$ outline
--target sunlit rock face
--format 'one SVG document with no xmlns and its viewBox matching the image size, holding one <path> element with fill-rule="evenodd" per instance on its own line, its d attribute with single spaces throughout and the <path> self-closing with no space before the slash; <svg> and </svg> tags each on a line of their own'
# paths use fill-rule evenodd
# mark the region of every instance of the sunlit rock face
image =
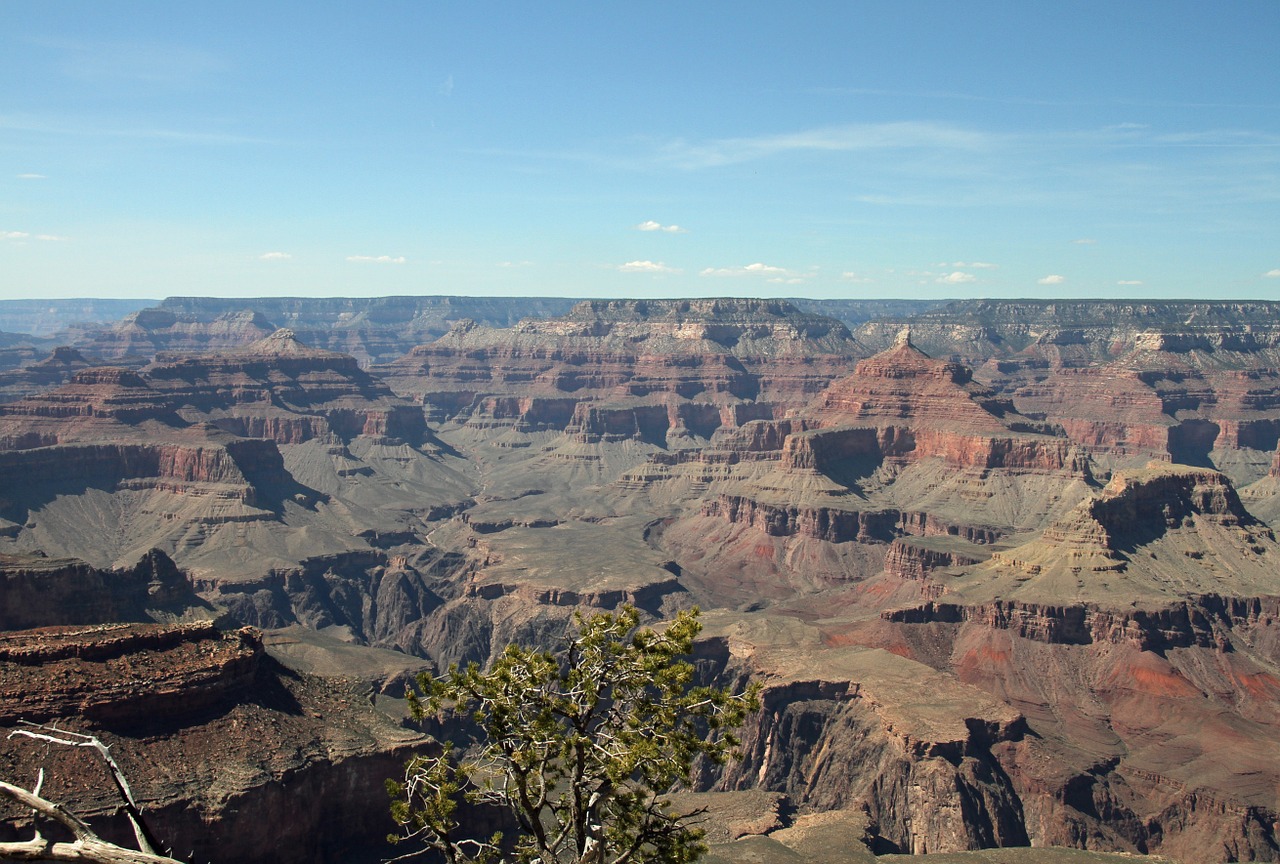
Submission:
<svg viewBox="0 0 1280 864">
<path fill-rule="evenodd" d="M 161 767 L 194 755 L 235 766 L 235 781 L 134 764 L 178 837 L 234 830 L 246 861 L 266 840 L 242 813 L 267 812 L 285 823 L 296 788 L 340 804 L 379 799 L 378 782 L 420 738 L 370 713 L 421 667 L 489 661 L 511 642 L 553 647 L 575 613 L 635 604 L 653 622 L 696 603 L 707 626 L 694 658 L 702 681 L 765 683 L 764 708 L 744 729 L 743 760 L 696 777 L 697 794 L 764 795 L 775 835 L 817 816 L 849 817 L 877 851 L 940 852 L 1025 843 L 1165 854 L 1179 860 L 1276 859 L 1277 708 L 1280 702 L 1280 586 L 1276 582 L 1278 382 L 1270 304 L 1124 304 L 964 303 L 902 320 L 857 321 L 857 329 L 778 300 L 598 301 L 541 310 L 449 304 L 428 334 L 428 304 L 397 297 L 395 303 L 306 308 L 281 301 L 250 314 L 179 300 L 125 323 L 153 341 L 145 356 L 113 368 L 82 344 L 56 357 L 0 410 L 0 613 L 7 628 L 163 624 L 165 647 L 137 637 L 110 668 L 154 669 L 155 693 L 127 674 L 93 698 L 49 686 L 42 717 L 80 704 L 121 740 L 141 740 Z M 363 809 L 291 821 L 289 840 L 307 851 L 388 830 Z M 139 719 L 177 701 L 170 727 L 152 731 Z M 64 668 L 41 654 L 36 681 L 59 681 Z M 67 791 L 103 813 L 111 806 L 83 789 Z M 241 624 L 265 630 L 256 649 Z"/>
</svg>

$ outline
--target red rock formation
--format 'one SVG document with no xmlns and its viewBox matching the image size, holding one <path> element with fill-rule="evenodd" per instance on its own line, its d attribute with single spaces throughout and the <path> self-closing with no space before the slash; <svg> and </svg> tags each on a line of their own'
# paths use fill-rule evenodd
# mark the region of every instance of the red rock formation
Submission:
<svg viewBox="0 0 1280 864">
<path fill-rule="evenodd" d="M 84 718 L 94 723 L 137 724 L 157 715 L 171 717 L 202 711 L 211 705 L 240 698 L 257 676 L 263 648 L 256 632 L 246 630 L 222 635 L 210 621 L 175 625 L 135 624 L 104 624 L 92 628 L 66 627 L 0 634 L 0 723 L 11 725 L 19 719 L 38 722 L 67 717 Z"/>
<path fill-rule="evenodd" d="M 665 430 L 617 418 L 596 423 L 620 422 L 631 431 L 586 431 L 588 436 L 633 434 L 654 442 L 710 437 L 716 430 L 782 414 L 785 406 L 801 405 L 842 370 L 860 349 L 839 322 L 803 313 L 780 301 L 710 300 L 706 301 L 619 301 L 582 303 L 562 319 L 527 320 L 509 330 L 494 330 L 463 321 L 434 343 L 416 348 L 398 362 L 378 369 L 396 391 L 422 401 L 434 420 L 458 417 L 481 429 L 504 424 L 523 430 L 573 427 L 570 434 L 580 434 L 584 417 L 566 413 L 570 403 L 587 412 L 612 412 L 616 405 L 642 400 L 668 406 Z M 555 404 L 552 415 L 537 410 Z"/>
<path fill-rule="evenodd" d="M 196 861 L 305 862 L 346 859 L 378 849 L 385 834 L 386 804 L 370 791 L 401 769 L 408 756 L 431 743 L 423 736 L 402 729 L 369 705 L 367 687 L 285 671 L 265 655 L 259 635 L 251 629 L 222 633 L 207 623 L 178 625 L 109 625 L 0 634 L 0 722 L 46 721 L 62 728 L 96 735 L 110 746 L 156 836 Z M 21 781 L 42 768 L 45 794 L 85 816 L 105 838 L 122 842 L 131 833 L 118 814 L 118 801 L 104 771 L 82 748 L 54 747 L 19 737 L 0 738 L 0 776 Z M 0 806 L 0 838 L 13 838 L 30 815 L 6 804 Z M 300 810 L 298 800 L 312 802 Z"/>
</svg>

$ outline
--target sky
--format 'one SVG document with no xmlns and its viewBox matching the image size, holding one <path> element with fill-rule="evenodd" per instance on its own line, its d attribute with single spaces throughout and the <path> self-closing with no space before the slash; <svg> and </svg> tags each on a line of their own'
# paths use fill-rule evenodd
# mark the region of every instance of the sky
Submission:
<svg viewBox="0 0 1280 864">
<path fill-rule="evenodd" d="M 799 297 L 1097 297 L 1274 299 L 1280 296 L 1280 1 L 1117 0 L 686 2 L 391 2 L 0 0 L 0 298 L 437 294 L 594 297 L 759 296 Z"/>
</svg>

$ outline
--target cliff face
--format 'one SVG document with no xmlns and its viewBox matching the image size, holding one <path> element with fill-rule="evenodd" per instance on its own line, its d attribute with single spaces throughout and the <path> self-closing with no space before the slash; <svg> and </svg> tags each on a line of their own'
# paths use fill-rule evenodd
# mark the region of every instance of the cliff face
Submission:
<svg viewBox="0 0 1280 864">
<path fill-rule="evenodd" d="M 1266 469 L 1257 451 L 1274 453 L 1278 393 L 1275 369 L 1280 366 L 1280 305 L 1273 303 L 1209 303 L 1192 301 L 1160 303 L 961 301 L 911 319 L 913 339 L 931 354 L 975 366 L 976 378 L 1013 402 L 1020 412 L 1055 425 L 1104 460 L 1162 458 L 1177 462 L 1221 467 L 1241 483 L 1257 480 Z M 859 329 L 858 338 L 868 345 L 887 345 L 901 323 L 870 322 Z"/>
<path fill-rule="evenodd" d="M 5 633 L 0 640 L 0 711 L 5 722 L 36 720 L 95 735 L 110 746 L 158 839 L 198 860 L 315 862 L 350 860 L 354 855 L 387 854 L 375 838 L 386 834 L 386 805 L 376 794 L 351 795 L 352 789 L 369 790 L 400 771 L 407 756 L 430 743 L 377 713 L 358 687 L 286 671 L 265 655 L 258 633 L 248 630 L 221 633 L 208 623 L 180 625 L 112 625 Z M 102 767 L 80 748 L 49 747 L 12 736 L 0 742 L 0 776 L 26 778 L 38 767 L 44 768 L 44 794 L 71 807 L 106 838 L 127 843 L 130 834 L 105 776 L 97 782 Z M 0 807 L 0 837 L 18 837 L 29 815 L 7 805 Z M 298 795 L 314 795 L 315 806 L 297 807 Z"/>
<path fill-rule="evenodd" d="M 1280 584 L 1273 561 L 1280 550 L 1271 531 L 1244 510 L 1229 481 L 1217 472 L 1155 463 L 1145 469 L 1122 473 L 1028 544 L 994 552 L 986 562 L 924 574 L 934 587 L 926 600 L 882 612 L 900 650 L 1024 708 L 1035 736 L 1007 745 L 999 756 L 1023 803 L 1029 833 L 1043 842 L 1155 851 L 1189 859 L 1277 860 L 1273 784 L 1280 762 L 1264 749 L 1235 746 L 1236 735 L 1267 741 L 1277 732 L 1270 706 L 1280 694 L 1275 664 L 1280 657 Z"/>
<path fill-rule="evenodd" d="M 452 419 L 483 427 L 504 424 L 523 430 L 553 428 L 586 435 L 627 435 L 666 444 L 693 438 L 702 439 L 750 420 L 771 417 L 810 398 L 862 351 L 842 323 L 802 312 L 784 301 L 722 300 L 583 302 L 561 318 L 523 321 L 517 326 L 501 330 L 463 321 L 434 343 L 416 348 L 400 361 L 378 369 L 396 391 L 422 401 L 434 419 Z M 617 413 L 642 410 L 654 415 L 652 421 L 627 421 Z M 620 421 L 629 431 L 591 432 L 591 426 Z M 626 402 L 646 400 L 645 409 L 626 409 Z M 553 415 L 538 410 L 556 404 Z"/>
<path fill-rule="evenodd" d="M 4 708 L 0 710 L 0 721 L 8 725 L 20 720 L 45 723 L 60 718 L 82 718 L 92 723 L 139 724 L 154 716 L 180 716 L 199 712 L 214 704 L 241 699 L 258 674 L 263 647 L 256 634 L 249 631 L 223 635 L 209 622 L 176 625 L 113 624 L 84 627 L 46 628 L 37 632 L 6 633 L 0 643 L 0 664 L 4 664 Z"/>
<path fill-rule="evenodd" d="M 175 300 L 128 322 L 153 363 L 113 369 L 62 356 L 64 383 L 0 406 L 0 550 L 7 554 L 8 626 L 105 623 L 116 617 L 164 618 L 207 602 L 211 614 L 269 629 L 267 649 L 313 670 L 355 675 L 378 691 L 403 685 L 408 663 L 488 662 L 509 642 L 553 647 L 576 609 L 636 604 L 654 621 L 697 602 L 707 627 L 697 664 L 707 682 L 764 681 L 767 708 L 744 729 L 744 761 L 698 777 L 698 787 L 785 796 L 807 813 L 852 807 L 880 851 L 942 851 L 1031 842 L 1096 850 L 1159 851 L 1188 860 L 1275 859 L 1276 708 L 1280 703 L 1280 617 L 1275 516 L 1280 357 L 1269 344 L 1273 304 L 972 304 L 934 311 L 910 324 L 863 326 L 855 340 L 843 324 L 770 300 L 592 302 L 519 321 L 477 301 L 472 322 L 456 321 L 466 304 L 434 298 L 317 301 L 282 298 L 214 323 L 238 301 Z M 171 696 L 103 687 L 102 732 L 142 741 L 160 769 L 146 769 L 153 807 L 189 848 L 234 831 L 239 853 L 273 846 L 251 813 L 269 813 L 287 842 L 316 856 L 347 830 L 385 834 L 379 797 L 347 785 L 396 773 L 401 744 L 365 711 L 367 688 L 356 692 L 277 671 L 261 653 L 250 681 L 217 648 L 201 680 L 240 682 L 155 733 L 127 705 Z M 167 652 L 137 643 L 106 672 L 131 687 Z M 295 789 L 326 797 L 314 815 L 289 812 Z M 50 713 L 92 704 L 78 688 L 50 699 Z M 190 576 L 134 561 L 156 546 Z M 427 332 L 441 337 L 397 358 L 393 347 Z M 216 352 L 164 353 L 205 340 Z M 233 784 L 207 766 L 232 765 Z"/>
<path fill-rule="evenodd" d="M 257 341 L 279 328 L 290 328 L 307 344 L 353 356 L 363 363 L 387 362 L 445 333 L 453 321 L 470 319 L 494 326 L 509 326 L 525 315 L 558 315 L 568 310 L 574 301 L 560 298 L 403 297 L 347 298 L 282 297 L 246 299 L 170 297 L 157 306 L 133 312 L 116 324 L 78 325 L 71 332 L 78 344 L 95 355 L 109 360 L 139 355 L 148 359 L 163 351 L 189 354 L 231 350 Z"/>
<path fill-rule="evenodd" d="M 105 624 L 113 622 L 142 621 L 161 616 L 179 615 L 202 607 L 186 577 L 162 551 L 152 549 L 132 567 L 105 571 L 75 559 L 51 559 L 40 556 L 0 556 L 0 632 L 63 625 Z"/>
<path fill-rule="evenodd" d="M 802 668 L 804 661 L 794 650 L 814 636 L 800 627 L 769 629 L 744 621 L 731 627 L 726 639 L 707 640 L 695 656 L 703 674 L 764 676 L 762 707 L 743 731 L 742 758 L 699 779 L 702 789 L 761 789 L 783 793 L 799 807 L 821 811 L 845 810 L 865 813 L 872 846 L 876 851 L 924 854 L 1028 843 L 1019 796 L 993 753 L 1025 736 L 1025 721 L 1013 710 L 914 661 L 879 650 L 837 649 L 830 651 L 819 676 Z M 732 646 L 751 649 L 740 655 Z"/>
<path fill-rule="evenodd" d="M 420 410 L 393 395 L 387 387 L 361 370 L 353 357 L 304 347 L 290 331 L 280 331 L 233 352 L 199 357 L 162 356 L 139 373 L 119 367 L 90 367 L 76 372 L 68 385 L 0 406 L 0 444 L 11 449 L 121 433 L 120 426 L 135 426 L 148 421 L 179 428 L 204 419 L 245 437 L 270 437 L 278 443 L 300 443 L 315 437 L 332 436 L 347 440 L 358 435 L 400 438 L 419 444 L 427 431 Z"/>
</svg>

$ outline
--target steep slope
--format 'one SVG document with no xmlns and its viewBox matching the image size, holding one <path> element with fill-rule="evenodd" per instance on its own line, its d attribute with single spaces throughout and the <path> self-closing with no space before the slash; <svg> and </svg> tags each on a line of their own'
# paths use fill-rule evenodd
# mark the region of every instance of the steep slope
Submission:
<svg viewBox="0 0 1280 864">
<path fill-rule="evenodd" d="M 1280 548 L 1271 531 L 1245 511 L 1227 479 L 1215 472 L 1156 463 L 1142 471 L 1124 472 L 1029 544 L 994 553 L 985 563 L 932 575 L 942 593 L 929 603 L 886 612 L 885 620 L 898 623 L 905 650 L 1022 709 L 1035 736 L 1010 747 L 1002 758 L 1025 803 L 1036 793 L 1034 814 L 1046 843 L 1126 844 L 1188 860 L 1277 860 L 1275 785 L 1280 781 L 1280 756 L 1270 744 L 1280 732 L 1275 708 L 1280 697 Z"/>
<path fill-rule="evenodd" d="M 434 343 L 416 348 L 400 361 L 378 370 L 398 393 L 423 401 L 435 418 L 527 430 L 571 430 L 590 437 L 613 435 L 636 437 L 662 444 L 709 437 L 718 428 L 774 415 L 818 392 L 860 349 L 843 325 L 832 319 L 804 314 L 783 301 L 723 300 L 587 301 L 560 318 L 526 321 L 503 330 L 462 323 Z"/>
<path fill-rule="evenodd" d="M 21 719 L 97 736 L 111 747 L 155 835 L 185 858 L 202 861 L 287 862 L 372 861 L 385 856 L 386 803 L 372 792 L 430 739 L 405 729 L 370 705 L 367 682 L 325 679 L 285 669 L 265 652 L 260 635 L 248 629 L 223 633 L 204 622 L 178 625 L 126 624 L 0 633 L 0 724 L 11 725 Z M 133 842 L 112 785 L 96 755 L 77 747 L 55 747 L 16 735 L 0 739 L 0 776 L 23 784 L 42 769 L 44 794 L 73 808 L 109 840 Z M 30 836 L 20 827 L 30 816 L 6 801 L 0 804 L 0 839 Z M 370 790 L 370 794 L 350 795 L 351 789 Z"/>
<path fill-rule="evenodd" d="M 472 484 L 428 432 L 420 410 L 394 395 L 347 356 L 305 347 L 289 331 L 281 331 L 237 351 L 194 358 L 163 356 L 140 373 L 108 366 L 79 371 L 68 385 L 0 407 L 0 474 L 8 480 L 1 515 L 11 549 L 81 557 L 96 565 L 129 564 L 147 549 L 158 546 L 184 566 L 221 579 L 260 578 L 268 569 L 294 567 L 315 556 L 368 552 L 387 537 L 412 538 L 430 515 L 468 498 Z"/>
<path fill-rule="evenodd" d="M 136 355 L 148 360 L 161 351 L 188 354 L 213 350 L 228 350 L 253 342 L 279 328 L 293 329 L 306 344 L 350 354 L 363 363 L 391 361 L 413 347 L 445 333 L 452 322 L 469 318 L 500 327 L 515 323 L 518 317 L 531 314 L 552 315 L 566 311 L 574 301 L 554 298 L 483 298 L 432 296 L 408 296 L 404 297 L 346 298 L 285 297 L 232 299 L 197 297 L 170 297 L 156 306 L 133 312 L 114 324 L 77 326 L 67 332 L 79 346 L 100 357 L 117 360 Z"/>
<path fill-rule="evenodd" d="M 724 592 L 739 596 L 732 582 L 745 579 L 755 586 L 775 580 L 782 596 L 800 586 L 868 578 L 884 568 L 890 545 L 903 536 L 951 536 L 968 544 L 989 544 L 1006 535 L 1037 530 L 1050 518 L 1076 503 L 1092 485 L 1088 461 L 1066 438 L 1016 412 L 1011 404 L 972 381 L 967 367 L 926 357 L 904 332 L 895 346 L 857 364 L 852 375 L 837 379 L 808 405 L 781 421 L 761 421 L 717 439 L 719 453 L 710 448 L 695 458 L 630 475 L 636 483 L 663 484 L 693 475 L 709 484 L 697 512 L 665 527 L 661 542 L 705 582 L 705 603 Z M 956 554 L 976 560 L 957 546 Z M 900 556 L 905 546 L 891 547 Z"/>
<path fill-rule="evenodd" d="M 172 556 L 202 600 L 236 621 L 273 629 L 280 653 L 307 670 L 378 669 L 377 681 L 403 684 L 406 663 L 488 662 L 510 641 L 551 646 L 575 610 L 636 604 L 654 621 L 696 602 L 706 610 L 699 673 L 722 682 L 762 679 L 767 709 L 748 726 L 744 762 L 697 778 L 701 790 L 750 790 L 797 809 L 795 819 L 847 813 L 879 851 L 950 851 L 1018 842 L 1165 853 L 1184 860 L 1275 860 L 1280 641 L 1275 538 L 1260 518 L 1277 518 L 1271 304 L 971 304 L 930 312 L 909 329 L 862 328 L 873 355 L 839 323 L 773 300 L 591 302 L 520 322 L 475 316 L 406 355 L 367 369 L 360 364 L 463 310 L 427 297 L 381 302 L 280 300 L 253 306 L 265 320 L 297 327 L 201 355 L 163 354 L 139 368 L 74 368 L 67 383 L 0 406 L 0 550 L 29 555 L 11 564 L 20 597 L 55 583 L 68 616 L 93 610 L 71 594 L 119 590 L 111 616 L 154 612 L 142 595 L 162 586 L 134 564 L 153 546 Z M 153 334 L 211 322 L 237 300 L 168 305 L 173 325 L 141 315 Z M 358 358 L 307 345 L 306 332 L 338 333 L 347 318 Z M 275 748 L 314 728 L 287 724 Z M 216 807 L 208 812 L 234 826 L 236 815 Z"/>
</svg>

